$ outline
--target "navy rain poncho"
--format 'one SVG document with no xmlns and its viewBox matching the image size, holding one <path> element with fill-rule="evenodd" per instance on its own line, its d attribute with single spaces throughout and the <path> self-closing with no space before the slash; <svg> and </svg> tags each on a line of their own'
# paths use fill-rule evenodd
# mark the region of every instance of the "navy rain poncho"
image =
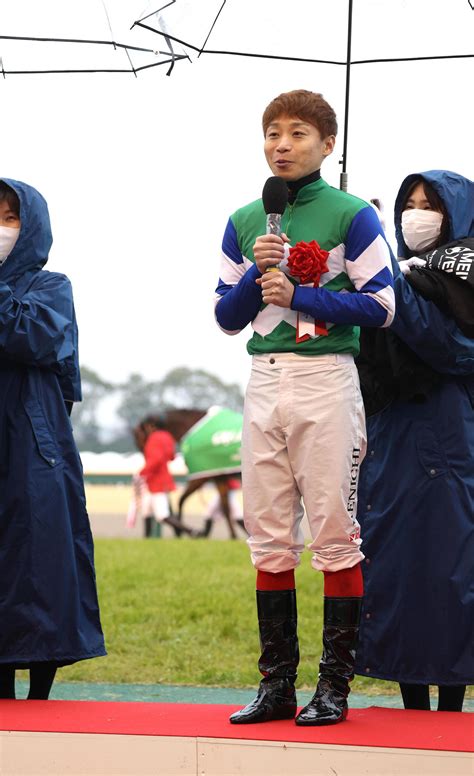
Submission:
<svg viewBox="0 0 474 776">
<path fill-rule="evenodd" d="M 358 516 L 363 537 L 365 595 L 356 665 L 356 673 L 411 684 L 462 685 L 474 683 L 474 340 L 465 336 L 452 319 L 415 291 L 396 265 L 393 272 L 397 312 L 390 329 L 400 341 L 409 347 L 413 356 L 410 367 L 422 387 L 424 382 L 431 387 L 404 398 L 395 395 L 388 404 L 367 418 L 368 444 L 367 455 L 361 469 Z M 448 171 L 430 171 L 408 177 L 402 184 L 395 206 L 395 222 L 400 258 L 411 256 L 401 233 L 401 209 L 409 188 L 419 176 L 432 185 L 448 210 L 450 226 L 449 241 L 474 235 L 474 183 Z M 376 397 L 378 388 L 375 379 L 368 389 Z"/>
<path fill-rule="evenodd" d="M 76 323 L 70 282 L 65 275 L 43 270 L 52 242 L 47 203 L 35 189 L 17 181 L 1 179 L 17 193 L 20 201 L 21 230 L 15 247 L 0 269 L 0 663 L 26 667 L 32 662 L 50 661 L 62 665 L 105 654 L 96 589 L 92 539 L 85 501 L 82 466 L 74 440 L 66 403 L 81 399 Z"/>
</svg>

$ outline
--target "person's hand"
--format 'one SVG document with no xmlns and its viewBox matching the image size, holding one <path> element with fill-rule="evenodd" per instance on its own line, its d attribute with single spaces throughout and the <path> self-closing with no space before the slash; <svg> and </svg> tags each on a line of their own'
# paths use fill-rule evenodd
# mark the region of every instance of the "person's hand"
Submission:
<svg viewBox="0 0 474 776">
<path fill-rule="evenodd" d="M 283 232 L 281 236 L 270 234 L 258 237 L 253 247 L 255 262 L 259 271 L 263 274 L 268 267 L 273 267 L 277 265 L 283 260 L 285 252 L 284 248 L 284 244 L 289 242 L 287 237 Z"/>
<path fill-rule="evenodd" d="M 294 292 L 294 287 L 285 274 L 281 271 L 268 271 L 255 281 L 262 286 L 262 299 L 265 304 L 271 304 L 286 308 L 290 308 Z"/>
<path fill-rule="evenodd" d="M 407 275 L 411 270 L 412 267 L 424 267 L 426 264 L 426 260 L 416 257 L 412 257 L 406 260 L 400 260 L 398 263 L 400 269 L 403 275 Z"/>
</svg>

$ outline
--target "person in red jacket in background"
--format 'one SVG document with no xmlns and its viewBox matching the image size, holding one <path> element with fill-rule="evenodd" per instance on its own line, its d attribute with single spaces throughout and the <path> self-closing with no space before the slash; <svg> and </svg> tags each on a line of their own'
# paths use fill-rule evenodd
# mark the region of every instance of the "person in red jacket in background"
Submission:
<svg viewBox="0 0 474 776">
<path fill-rule="evenodd" d="M 141 498 L 141 511 L 146 515 L 151 515 L 157 523 L 165 523 L 171 525 L 174 529 L 177 537 L 184 533 L 195 536 L 195 531 L 178 520 L 172 513 L 170 505 L 169 493 L 176 489 L 176 484 L 168 468 L 168 462 L 174 460 L 176 449 L 176 444 L 172 435 L 165 429 L 162 421 L 159 416 L 149 415 L 140 422 L 134 431 L 135 440 L 145 459 L 145 464 L 139 473 L 140 478 L 147 489 L 142 489 Z M 150 524 L 145 522 L 146 526 Z"/>
</svg>

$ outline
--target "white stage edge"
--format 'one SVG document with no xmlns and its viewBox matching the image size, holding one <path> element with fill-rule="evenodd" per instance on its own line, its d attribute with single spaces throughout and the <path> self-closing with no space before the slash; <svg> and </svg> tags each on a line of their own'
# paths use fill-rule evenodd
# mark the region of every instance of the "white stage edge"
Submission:
<svg viewBox="0 0 474 776">
<path fill-rule="evenodd" d="M 468 753 L 360 746 L 347 746 L 190 737 L 22 732 L 2 731 L 0 735 L 0 776 L 237 776 L 347 776 L 473 776 L 474 770 L 473 755 Z"/>
</svg>

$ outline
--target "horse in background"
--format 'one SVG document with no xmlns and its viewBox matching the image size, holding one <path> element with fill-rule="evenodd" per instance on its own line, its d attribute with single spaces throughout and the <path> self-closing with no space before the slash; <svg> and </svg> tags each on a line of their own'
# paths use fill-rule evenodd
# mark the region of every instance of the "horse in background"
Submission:
<svg viewBox="0 0 474 776">
<path fill-rule="evenodd" d="M 240 471 L 217 475 L 200 477 L 189 480 L 179 500 L 177 519 L 181 521 L 182 517 L 184 504 L 191 495 L 210 482 L 214 483 L 219 495 L 221 508 L 229 529 L 230 538 L 234 539 L 238 538 L 235 526 L 235 522 L 246 532 L 242 520 L 234 521 L 232 516 L 229 501 L 229 478 L 235 474 L 240 474 Z M 166 411 L 161 417 L 163 426 L 175 439 L 179 443 L 185 434 L 200 420 L 206 415 L 207 411 L 196 409 L 173 409 Z M 201 535 L 205 536 L 208 532 L 205 528 Z"/>
</svg>

